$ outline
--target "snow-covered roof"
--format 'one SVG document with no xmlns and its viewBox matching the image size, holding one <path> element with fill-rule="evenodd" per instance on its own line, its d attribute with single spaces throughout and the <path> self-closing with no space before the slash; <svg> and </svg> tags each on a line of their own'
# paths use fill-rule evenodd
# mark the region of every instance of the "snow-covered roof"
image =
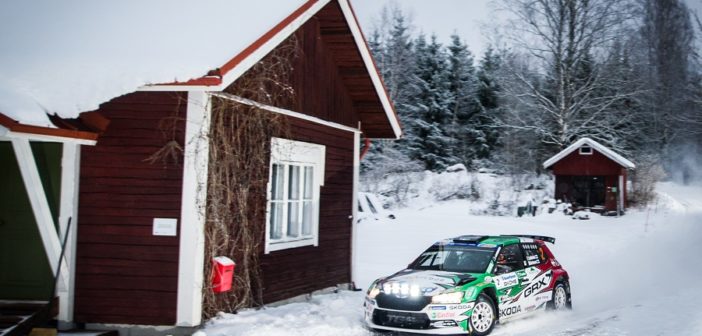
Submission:
<svg viewBox="0 0 702 336">
<path fill-rule="evenodd" d="M 269 45 L 286 37 L 331 0 L 268 0 L 246 1 L 218 0 L 122 0 L 118 1 L 46 0 L 20 1 L 0 1 L 0 49 L 0 113 L 25 124 L 53 127 L 45 112 L 56 113 L 63 118 L 75 118 L 81 112 L 94 110 L 102 103 L 115 97 L 141 89 L 150 84 L 188 82 L 177 89 L 221 89 L 223 84 L 230 83 L 265 55 L 264 51 L 274 47 Z M 380 81 L 372 78 L 398 137 L 400 130 L 395 115 Z M 347 0 L 340 0 L 341 8 L 347 8 L 347 20 L 358 37 L 363 39 Z M 210 70 L 223 69 L 230 72 L 215 82 L 203 80 Z M 378 77 L 371 60 L 368 67 L 371 77 Z"/>
<path fill-rule="evenodd" d="M 545 169 L 550 167 L 576 150 L 586 145 L 592 148 L 622 166 L 628 169 L 636 168 L 634 164 L 617 153 L 596 141 L 589 138 L 582 138 L 569 146 L 565 149 L 544 162 L 543 165 Z"/>
</svg>

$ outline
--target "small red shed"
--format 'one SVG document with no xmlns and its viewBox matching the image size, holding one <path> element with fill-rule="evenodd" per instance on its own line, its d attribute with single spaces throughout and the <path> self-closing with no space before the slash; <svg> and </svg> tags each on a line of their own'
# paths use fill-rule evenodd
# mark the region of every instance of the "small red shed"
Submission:
<svg viewBox="0 0 702 336">
<path fill-rule="evenodd" d="M 544 162 L 544 168 L 552 170 L 555 177 L 555 198 L 572 203 L 575 208 L 586 208 L 609 211 L 623 210 L 626 206 L 626 190 L 627 170 L 636 168 L 633 163 L 607 147 L 589 138 L 582 138 Z"/>
</svg>

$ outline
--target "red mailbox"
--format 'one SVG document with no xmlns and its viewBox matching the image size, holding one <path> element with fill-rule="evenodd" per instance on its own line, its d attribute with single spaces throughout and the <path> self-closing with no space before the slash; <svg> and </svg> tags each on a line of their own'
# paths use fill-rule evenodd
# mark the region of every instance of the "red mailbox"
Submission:
<svg viewBox="0 0 702 336">
<path fill-rule="evenodd" d="M 232 282 L 234 271 L 236 265 L 234 261 L 227 257 L 223 256 L 213 258 L 213 265 L 212 288 L 215 293 L 220 293 L 228 291 L 231 289 Z"/>
</svg>

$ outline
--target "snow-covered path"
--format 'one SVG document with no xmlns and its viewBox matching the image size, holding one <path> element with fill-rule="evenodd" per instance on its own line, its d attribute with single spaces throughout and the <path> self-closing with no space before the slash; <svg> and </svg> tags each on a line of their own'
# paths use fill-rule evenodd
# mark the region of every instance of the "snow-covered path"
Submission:
<svg viewBox="0 0 702 336">
<path fill-rule="evenodd" d="M 461 202 L 444 203 L 424 210 L 405 210 L 396 213 L 396 220 L 362 222 L 358 229 L 360 245 L 354 279 L 359 287 L 366 287 L 374 279 L 403 268 L 419 253 L 436 240 L 462 234 L 485 234 L 530 233 L 554 236 L 558 239 L 552 250 L 571 275 L 574 308 L 571 312 L 543 314 L 497 326 L 493 335 L 532 335 L 536 332 L 541 335 L 567 336 L 584 335 L 702 335 L 702 311 L 697 308 L 702 299 L 702 269 L 698 257 L 702 255 L 702 206 L 702 189 L 668 185 L 661 188 L 665 195 L 656 206 L 647 211 L 633 211 L 621 218 L 593 216 L 589 221 L 574 220 L 562 215 L 544 215 L 531 218 L 489 217 L 470 216 Z M 225 315 L 209 323 L 203 332 L 207 335 L 371 335 L 361 324 L 363 292 L 342 292 L 334 294 L 316 296 L 311 301 L 262 310 L 242 312 L 236 315 Z"/>
</svg>

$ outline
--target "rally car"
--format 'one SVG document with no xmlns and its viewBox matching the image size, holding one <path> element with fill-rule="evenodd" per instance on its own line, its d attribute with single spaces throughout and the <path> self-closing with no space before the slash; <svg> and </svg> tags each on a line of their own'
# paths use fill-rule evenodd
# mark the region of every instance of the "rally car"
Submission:
<svg viewBox="0 0 702 336">
<path fill-rule="evenodd" d="M 555 239 L 550 237 L 525 235 L 480 236 L 470 235 L 439 241 L 425 251 L 405 269 L 390 276 L 378 279 L 369 286 L 365 302 L 365 322 L 370 329 L 428 334 L 455 334 L 488 335 L 497 323 L 547 309 L 568 309 L 572 307 L 568 274 L 543 242 L 555 243 Z"/>
</svg>

